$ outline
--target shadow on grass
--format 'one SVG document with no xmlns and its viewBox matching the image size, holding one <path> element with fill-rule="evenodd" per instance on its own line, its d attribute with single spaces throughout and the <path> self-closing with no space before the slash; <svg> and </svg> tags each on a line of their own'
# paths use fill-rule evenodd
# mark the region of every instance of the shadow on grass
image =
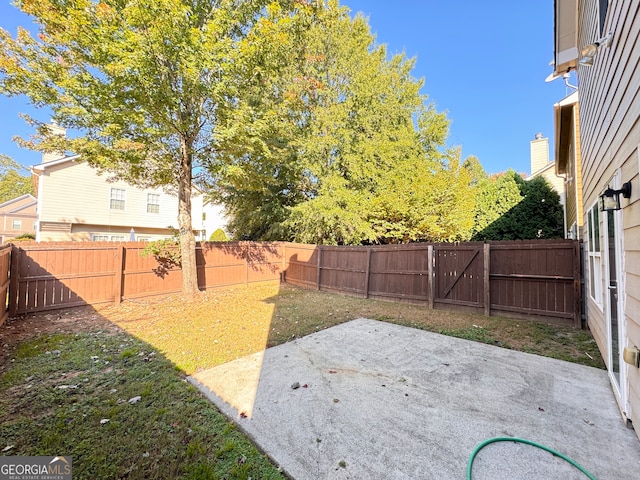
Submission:
<svg viewBox="0 0 640 480">
<path fill-rule="evenodd" d="M 0 380 L 0 445 L 4 455 L 70 455 L 73 459 L 73 478 L 163 478 L 214 479 L 283 478 L 281 474 L 236 427 L 193 387 L 184 381 L 184 374 L 154 346 L 114 327 L 107 319 L 93 310 L 85 309 L 84 314 L 93 316 L 92 324 L 80 326 L 72 321 L 52 327 L 40 321 L 41 333 L 29 336 L 25 331 L 1 369 Z M 32 328 L 37 328 L 37 315 L 11 320 L 4 328 L 16 330 L 19 323 L 32 321 Z M 51 316 L 63 320 L 65 312 Z M 18 327 L 28 330 L 29 324 Z"/>
</svg>

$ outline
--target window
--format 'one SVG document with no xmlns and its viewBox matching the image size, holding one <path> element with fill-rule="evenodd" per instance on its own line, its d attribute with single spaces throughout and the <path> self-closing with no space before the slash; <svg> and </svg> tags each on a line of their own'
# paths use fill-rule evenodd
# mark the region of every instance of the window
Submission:
<svg viewBox="0 0 640 480">
<path fill-rule="evenodd" d="M 126 193 L 124 189 L 111 188 L 110 199 L 110 209 L 119 210 L 125 210 L 125 203 Z"/>
<path fill-rule="evenodd" d="M 147 213 L 159 213 L 160 207 L 160 196 L 161 195 L 157 194 L 148 193 L 147 196 Z"/>
<path fill-rule="evenodd" d="M 15 230 L 22 230 L 22 220 L 20 219 L 14 219 L 12 222 L 12 229 Z"/>
<path fill-rule="evenodd" d="M 599 0 L 599 6 L 600 36 L 602 37 L 606 35 L 606 31 L 605 33 L 604 28 L 606 17 L 608 9 L 609 0 Z"/>
<path fill-rule="evenodd" d="M 601 266 L 600 233 L 600 221 L 599 217 L 598 202 L 588 212 L 588 251 L 589 289 L 590 297 L 600 306 L 602 306 L 602 275 Z"/>
<path fill-rule="evenodd" d="M 114 235 L 96 234 L 92 234 L 91 237 L 93 241 L 106 242 L 124 242 L 125 240 L 125 236 L 123 235 Z"/>
</svg>

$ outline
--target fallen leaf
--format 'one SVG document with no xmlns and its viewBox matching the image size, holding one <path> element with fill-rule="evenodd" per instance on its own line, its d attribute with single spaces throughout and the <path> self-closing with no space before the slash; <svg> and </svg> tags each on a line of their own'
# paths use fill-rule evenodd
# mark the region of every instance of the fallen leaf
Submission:
<svg viewBox="0 0 640 480">
<path fill-rule="evenodd" d="M 241 412 L 240 415 L 241 418 L 247 418 L 247 414 L 245 412 Z"/>
</svg>

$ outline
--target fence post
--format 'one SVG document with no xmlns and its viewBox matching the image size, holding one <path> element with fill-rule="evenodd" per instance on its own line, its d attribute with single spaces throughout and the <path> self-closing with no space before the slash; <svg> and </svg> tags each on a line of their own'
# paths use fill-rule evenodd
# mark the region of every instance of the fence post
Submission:
<svg viewBox="0 0 640 480">
<path fill-rule="evenodd" d="M 114 285 L 114 301 L 115 305 L 120 304 L 122 299 L 123 285 L 124 268 L 125 256 L 125 248 L 122 244 L 117 247 L 116 263 L 115 274 L 116 275 Z"/>
<path fill-rule="evenodd" d="M 434 249 L 433 245 L 428 245 L 427 253 L 428 257 L 428 307 L 432 310 L 434 307 L 434 298 L 435 294 L 434 289 Z"/>
<path fill-rule="evenodd" d="M 247 248 L 245 251 L 245 286 L 248 286 L 249 282 L 249 256 L 250 254 L 249 249 L 250 247 L 247 243 Z"/>
<path fill-rule="evenodd" d="M 286 283 L 286 245 L 283 241 L 282 243 L 280 243 L 281 247 L 282 263 L 281 270 L 280 279 L 282 283 Z"/>
<path fill-rule="evenodd" d="M 582 283 L 582 268 L 581 247 L 580 242 L 576 240 L 574 244 L 574 251 L 573 260 L 574 264 L 573 267 L 574 303 L 574 328 L 582 328 L 582 305 L 583 301 L 582 296 L 583 292 Z"/>
<path fill-rule="evenodd" d="M 16 315 L 18 306 L 18 294 L 20 270 L 19 265 L 19 251 L 18 247 L 12 245 L 11 248 L 10 273 L 9 296 L 9 316 L 12 317 Z"/>
<path fill-rule="evenodd" d="M 485 242 L 484 247 L 483 271 L 484 283 L 484 315 L 489 317 L 491 312 L 490 307 L 491 298 L 490 297 L 490 244 Z"/>
<path fill-rule="evenodd" d="M 367 256 L 365 276 L 364 289 L 364 298 L 368 298 L 369 294 L 370 269 L 372 253 L 373 253 L 373 249 L 374 248 L 370 247 L 367 250 Z"/>
<path fill-rule="evenodd" d="M 321 266 L 322 250 L 322 246 L 318 246 L 318 252 L 317 273 L 317 290 L 320 290 L 321 283 Z"/>
</svg>

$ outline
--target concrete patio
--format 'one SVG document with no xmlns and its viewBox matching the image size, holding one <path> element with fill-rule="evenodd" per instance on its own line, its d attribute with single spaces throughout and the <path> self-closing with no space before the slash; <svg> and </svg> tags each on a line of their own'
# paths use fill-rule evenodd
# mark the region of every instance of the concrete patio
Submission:
<svg viewBox="0 0 640 480">
<path fill-rule="evenodd" d="M 479 443 L 494 437 L 517 437 L 542 444 L 574 460 L 598 479 L 633 480 L 640 478 L 640 444 L 633 430 L 624 426 L 605 371 L 377 321 L 358 319 L 197 374 L 188 379 L 200 389 L 265 451 L 282 470 L 293 479 L 465 479 L 469 455 Z M 522 479 L 586 479 L 586 475 L 562 459 L 531 445 L 502 441 L 481 449 L 472 467 L 473 480 Z"/>
</svg>

